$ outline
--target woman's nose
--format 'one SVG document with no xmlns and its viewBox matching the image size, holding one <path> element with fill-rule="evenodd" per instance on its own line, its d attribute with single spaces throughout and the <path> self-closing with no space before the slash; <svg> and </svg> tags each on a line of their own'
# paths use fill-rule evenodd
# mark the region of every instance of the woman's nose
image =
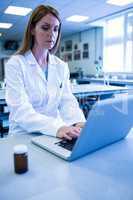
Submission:
<svg viewBox="0 0 133 200">
<path fill-rule="evenodd" d="M 51 28 L 48 33 L 49 33 L 49 36 L 53 36 L 54 32 Z"/>
</svg>

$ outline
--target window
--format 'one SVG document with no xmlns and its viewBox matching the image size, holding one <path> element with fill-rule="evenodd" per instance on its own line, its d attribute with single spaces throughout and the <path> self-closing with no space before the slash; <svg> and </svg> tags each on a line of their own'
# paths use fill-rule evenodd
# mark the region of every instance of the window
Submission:
<svg viewBox="0 0 133 200">
<path fill-rule="evenodd" d="M 111 19 L 106 20 L 104 28 L 104 49 L 103 70 L 106 72 L 133 72 L 133 12 L 129 12 L 131 13 L 126 13 Z"/>
<path fill-rule="evenodd" d="M 108 20 L 107 23 L 108 39 L 117 38 L 123 37 L 124 31 L 123 27 L 124 25 L 124 17 L 123 16 L 119 17 L 118 17 L 114 19 Z"/>
<path fill-rule="evenodd" d="M 112 45 L 108 45 L 108 47 L 106 49 L 106 55 L 105 60 L 104 60 L 106 64 L 104 68 L 104 71 L 109 72 L 122 72 L 123 64 L 123 45 L 121 44 L 114 44 Z"/>
</svg>

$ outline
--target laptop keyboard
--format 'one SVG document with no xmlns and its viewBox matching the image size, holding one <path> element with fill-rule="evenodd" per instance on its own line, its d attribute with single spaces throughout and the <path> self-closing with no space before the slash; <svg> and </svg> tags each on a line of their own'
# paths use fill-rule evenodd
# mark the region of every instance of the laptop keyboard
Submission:
<svg viewBox="0 0 133 200">
<path fill-rule="evenodd" d="M 63 139 L 62 141 L 55 143 L 56 144 L 59 146 L 60 146 L 70 151 L 72 151 L 73 148 L 76 142 L 77 138 L 73 138 L 72 140 Z"/>
</svg>

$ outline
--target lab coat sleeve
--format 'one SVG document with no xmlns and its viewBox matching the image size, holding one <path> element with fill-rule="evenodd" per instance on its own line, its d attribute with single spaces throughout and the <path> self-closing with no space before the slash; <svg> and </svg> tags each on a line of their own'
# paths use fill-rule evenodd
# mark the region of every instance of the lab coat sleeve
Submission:
<svg viewBox="0 0 133 200">
<path fill-rule="evenodd" d="M 62 96 L 60 103 L 59 110 L 60 110 L 60 114 L 62 118 L 67 125 L 71 125 L 76 123 L 79 122 L 84 122 L 86 121 L 83 113 L 79 106 L 78 102 L 76 98 L 72 93 L 69 77 L 70 77 L 69 68 L 68 70 L 68 66 L 66 63 L 64 75 L 65 76 L 64 79 L 63 89 Z"/>
<path fill-rule="evenodd" d="M 28 132 L 39 132 L 43 133 L 47 135 L 56 136 L 56 133 L 59 128 L 64 125 L 64 122 L 60 120 L 60 121 L 53 117 L 49 117 L 45 115 L 36 112 L 29 100 L 29 99 L 24 86 L 24 80 L 22 71 L 21 66 L 18 59 L 13 58 L 15 59 L 13 59 L 7 63 L 6 68 L 6 100 L 9 107 L 11 117 L 11 121 L 14 121 L 16 125 L 20 127 L 24 130 Z"/>
</svg>

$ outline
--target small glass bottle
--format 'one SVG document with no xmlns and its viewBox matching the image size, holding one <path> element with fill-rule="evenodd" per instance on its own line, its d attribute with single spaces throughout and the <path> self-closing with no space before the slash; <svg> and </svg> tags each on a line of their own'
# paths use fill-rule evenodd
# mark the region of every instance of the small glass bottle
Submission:
<svg viewBox="0 0 133 200">
<path fill-rule="evenodd" d="M 21 145 L 16 145 L 14 148 L 14 171 L 19 174 L 20 174 L 24 173 L 28 171 L 28 149 L 26 145 L 19 144 Z"/>
</svg>

